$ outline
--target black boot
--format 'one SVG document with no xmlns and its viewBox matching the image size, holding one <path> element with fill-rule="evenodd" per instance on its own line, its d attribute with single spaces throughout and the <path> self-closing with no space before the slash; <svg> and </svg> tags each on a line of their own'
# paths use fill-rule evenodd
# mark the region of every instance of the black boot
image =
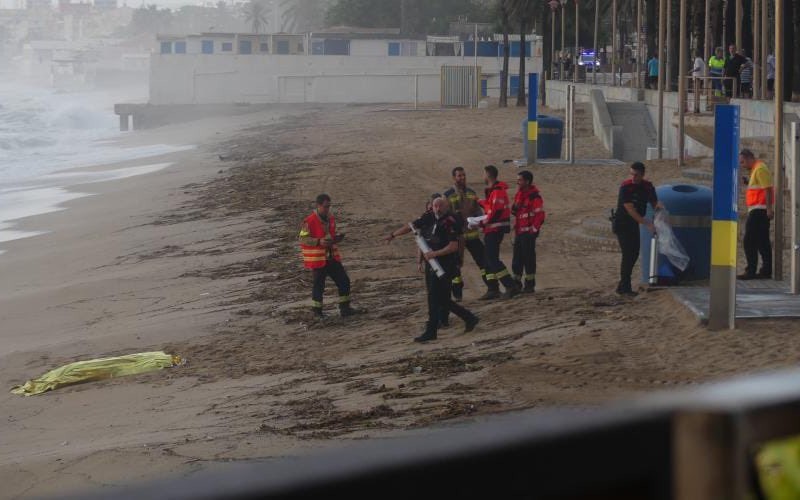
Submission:
<svg viewBox="0 0 800 500">
<path fill-rule="evenodd" d="M 494 300 L 500 298 L 501 296 L 499 289 L 499 283 L 495 280 L 490 280 L 488 284 L 488 289 L 486 293 L 478 299 L 481 300 Z"/>
<path fill-rule="evenodd" d="M 429 329 L 426 329 L 424 333 L 421 335 L 415 338 L 414 339 L 415 342 L 424 343 L 430 341 L 436 340 L 437 338 L 437 334 Z"/>
<path fill-rule="evenodd" d="M 464 333 L 468 333 L 473 331 L 477 325 L 479 321 L 479 317 L 474 315 L 473 316 L 465 321 Z"/>
<path fill-rule="evenodd" d="M 535 291 L 536 282 L 535 279 L 527 279 L 524 286 L 523 293 L 534 293 Z"/>
<path fill-rule="evenodd" d="M 348 317 L 356 314 L 360 311 L 355 310 L 357 309 L 352 308 L 349 302 L 345 303 L 339 304 L 340 316 L 343 317 Z"/>
<path fill-rule="evenodd" d="M 323 311 L 322 307 L 313 307 L 311 308 L 313 316 L 319 319 L 323 319 L 324 317 Z"/>
</svg>

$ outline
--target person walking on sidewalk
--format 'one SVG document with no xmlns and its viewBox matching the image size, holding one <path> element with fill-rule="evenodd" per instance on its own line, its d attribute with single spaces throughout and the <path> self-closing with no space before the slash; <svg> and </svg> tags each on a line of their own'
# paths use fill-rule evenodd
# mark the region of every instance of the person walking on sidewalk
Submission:
<svg viewBox="0 0 800 500">
<path fill-rule="evenodd" d="M 487 279 L 489 290 L 479 300 L 491 300 L 500 298 L 499 283 L 503 284 L 506 290 L 503 298 L 512 298 L 520 292 L 518 284 L 514 281 L 505 265 L 500 259 L 500 248 L 504 237 L 510 230 L 511 206 L 507 192 L 507 184 L 498 180 L 499 170 L 493 165 L 487 165 L 484 169 L 485 174 L 484 178 L 486 185 L 483 205 L 486 219 L 480 223 L 484 233 L 487 263 Z"/>
<path fill-rule="evenodd" d="M 465 169 L 459 165 L 452 170 L 453 186 L 444 192 L 444 196 L 449 203 L 452 211 L 460 216 L 463 225 L 469 217 L 477 217 L 482 215 L 482 210 L 478 201 L 478 197 L 474 190 L 470 189 L 467 185 Z M 485 250 L 484 245 L 480 238 L 480 230 L 476 228 L 466 228 L 464 232 L 464 247 L 468 251 L 479 270 L 483 281 L 487 285 Z M 452 288 L 453 296 L 456 301 L 462 301 L 464 284 L 461 269 L 463 265 L 463 255 L 460 255 L 460 264 L 457 273 L 452 282 Z"/>
<path fill-rule="evenodd" d="M 312 271 L 312 312 L 319 318 L 323 318 L 323 296 L 326 277 L 331 277 L 337 286 L 339 294 L 339 308 L 341 317 L 349 316 L 357 312 L 350 306 L 350 280 L 341 262 L 338 244 L 344 239 L 344 235 L 336 232 L 335 218 L 330 209 L 331 205 L 331 197 L 326 194 L 319 194 L 316 199 L 316 209 L 304 220 L 299 234 L 299 238 L 304 266 Z"/>
<path fill-rule="evenodd" d="M 620 269 L 620 279 L 615 293 L 623 295 L 636 295 L 632 288 L 631 277 L 634 266 L 639 257 L 640 245 L 640 237 L 639 226 L 644 224 L 652 233 L 656 232 L 653 223 L 644 217 L 649 203 L 654 209 L 661 207 L 653 184 L 644 179 L 645 167 L 642 162 L 634 162 L 630 168 L 630 178 L 623 182 L 619 189 L 617 206 L 613 220 L 613 230 L 617 237 L 622 255 Z"/>
<path fill-rule="evenodd" d="M 746 183 L 746 205 L 748 211 L 743 242 L 743 246 L 747 263 L 745 272 L 736 277 L 741 280 L 760 279 L 768 279 L 772 277 L 772 249 L 770 239 L 770 222 L 774 216 L 774 190 L 771 173 L 765 163 L 761 159 L 756 159 L 754 153 L 746 148 L 740 152 L 739 159 L 740 167 L 748 170 L 750 174 L 749 179 L 743 178 Z M 757 274 L 758 257 L 760 253 L 762 266 Z"/>
<path fill-rule="evenodd" d="M 411 232 L 411 226 L 421 234 L 430 248 L 423 256 L 425 260 L 425 279 L 427 292 L 428 316 L 424 332 L 413 340 L 417 342 L 426 342 L 437 339 L 438 330 L 443 314 L 451 312 L 465 321 L 464 333 L 472 332 L 480 319 L 472 312 L 451 300 L 451 282 L 457 266 L 459 239 L 463 230 L 457 219 L 448 209 L 446 200 L 440 196 L 431 201 L 431 208 L 415 221 L 392 232 L 386 239 L 387 243 L 399 236 Z M 444 276 L 438 276 L 429 262 L 435 258 L 445 271 Z"/>
<path fill-rule="evenodd" d="M 524 278 L 524 284 L 523 293 L 534 293 L 536 284 L 536 242 L 545 219 L 545 214 L 543 206 L 543 200 L 537 187 L 533 182 L 533 174 L 529 171 L 523 171 L 518 174 L 518 189 L 512 207 L 512 213 L 515 218 L 515 237 L 513 249 L 512 271 L 515 279 L 521 287 Z"/>
</svg>

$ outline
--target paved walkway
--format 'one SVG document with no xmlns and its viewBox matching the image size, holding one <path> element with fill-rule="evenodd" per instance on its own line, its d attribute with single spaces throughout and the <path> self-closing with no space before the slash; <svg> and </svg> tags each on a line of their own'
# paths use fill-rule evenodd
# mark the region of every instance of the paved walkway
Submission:
<svg viewBox="0 0 800 500">
<path fill-rule="evenodd" d="M 789 281 L 780 282 L 771 280 L 737 281 L 736 314 L 736 319 L 760 318 L 800 318 L 800 295 L 793 295 L 789 293 Z M 708 286 L 688 287 L 676 287 L 671 290 L 676 299 L 690 309 L 699 319 L 704 320 L 708 318 L 709 299 L 710 292 Z"/>
</svg>

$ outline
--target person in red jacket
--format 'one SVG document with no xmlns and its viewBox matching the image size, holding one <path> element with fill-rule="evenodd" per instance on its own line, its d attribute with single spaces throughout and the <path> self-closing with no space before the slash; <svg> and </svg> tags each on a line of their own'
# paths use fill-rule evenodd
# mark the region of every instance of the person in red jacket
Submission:
<svg viewBox="0 0 800 500">
<path fill-rule="evenodd" d="M 337 286 L 339 294 L 339 309 L 342 317 L 350 316 L 356 312 L 350 305 L 350 280 L 341 262 L 338 246 L 345 236 L 336 232 L 335 218 L 330 210 L 331 204 L 331 197 L 326 194 L 319 194 L 316 199 L 317 209 L 304 219 L 299 235 L 304 267 L 312 271 L 313 284 L 312 295 L 312 311 L 318 317 L 323 317 L 323 295 L 326 277 L 330 276 Z"/>
<path fill-rule="evenodd" d="M 505 234 L 510 232 L 511 207 L 507 192 L 508 186 L 503 182 L 498 181 L 498 169 L 493 165 L 484 166 L 486 187 L 485 192 L 486 199 L 482 203 L 486 217 L 481 223 L 486 251 L 486 277 L 489 290 L 479 300 L 491 300 L 500 298 L 499 281 L 503 284 L 506 290 L 504 298 L 513 298 L 520 290 L 519 286 L 512 278 L 504 263 L 500 259 L 500 247 Z"/>
<path fill-rule="evenodd" d="M 528 171 L 523 171 L 518 174 L 517 184 L 518 188 L 512 207 L 512 213 L 515 217 L 515 238 L 513 249 L 512 271 L 516 282 L 520 285 L 524 277 L 524 287 L 523 292 L 531 293 L 535 292 L 536 260 L 536 241 L 545 218 L 545 213 L 543 207 L 543 200 L 537 187 L 533 182 L 533 174 Z"/>
</svg>

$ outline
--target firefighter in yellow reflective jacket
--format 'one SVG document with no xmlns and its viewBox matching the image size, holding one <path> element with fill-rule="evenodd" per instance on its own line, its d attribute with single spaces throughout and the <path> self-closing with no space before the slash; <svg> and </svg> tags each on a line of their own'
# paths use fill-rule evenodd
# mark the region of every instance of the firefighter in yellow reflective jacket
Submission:
<svg viewBox="0 0 800 500">
<path fill-rule="evenodd" d="M 330 209 L 332 199 L 326 194 L 319 194 L 316 199 L 317 208 L 304 221 L 299 236 L 304 266 L 312 271 L 313 282 L 312 299 L 312 311 L 318 317 L 323 317 L 323 295 L 326 277 L 330 276 L 336 284 L 339 294 L 339 307 L 341 316 L 346 317 L 356 312 L 350 305 L 350 280 L 341 262 L 338 246 L 345 236 L 336 232 L 335 219 Z"/>
<path fill-rule="evenodd" d="M 480 238 L 480 228 L 467 229 L 467 218 L 481 216 L 483 212 L 478 202 L 478 195 L 466 185 L 466 175 L 463 167 L 457 166 L 452 171 L 454 186 L 444 192 L 444 196 L 448 201 L 453 212 L 460 217 L 462 225 L 466 228 L 464 234 L 464 243 L 460 257 L 456 276 L 452 279 L 452 291 L 455 301 L 461 301 L 463 296 L 463 279 L 461 271 L 463 264 L 463 252 L 464 248 L 469 252 L 479 269 L 484 283 L 488 285 L 486 278 L 485 248 Z"/>
</svg>

